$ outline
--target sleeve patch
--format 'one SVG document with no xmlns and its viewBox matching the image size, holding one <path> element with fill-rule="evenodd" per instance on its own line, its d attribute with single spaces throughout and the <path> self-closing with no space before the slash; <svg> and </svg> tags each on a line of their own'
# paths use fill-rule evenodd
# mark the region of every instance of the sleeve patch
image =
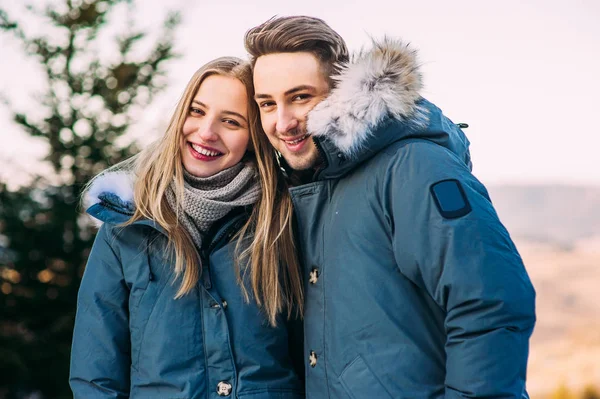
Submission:
<svg viewBox="0 0 600 399">
<path fill-rule="evenodd" d="M 459 218 L 466 215 L 471 212 L 472 209 L 462 186 L 458 180 L 454 179 L 440 181 L 432 185 L 430 189 L 432 195 L 435 203 L 442 217 L 449 219 Z"/>
</svg>

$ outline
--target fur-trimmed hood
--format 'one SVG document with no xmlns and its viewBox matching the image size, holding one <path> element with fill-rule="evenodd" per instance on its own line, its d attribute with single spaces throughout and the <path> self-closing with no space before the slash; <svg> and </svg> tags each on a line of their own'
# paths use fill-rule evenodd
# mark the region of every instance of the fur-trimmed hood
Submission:
<svg viewBox="0 0 600 399">
<path fill-rule="evenodd" d="M 350 61 L 335 78 L 336 86 L 327 98 L 320 103 L 308 114 L 307 129 L 321 146 L 328 162 L 326 176 L 338 175 L 348 170 L 349 165 L 344 166 L 342 170 L 338 170 L 339 162 L 332 162 L 334 158 L 349 160 L 354 163 L 363 161 L 392 143 L 407 138 L 421 138 L 431 140 L 454 151 L 470 168 L 469 143 L 463 132 L 443 114 L 439 108 L 421 97 L 420 92 L 423 86 L 416 50 L 399 40 L 386 37 L 379 41 L 373 40 L 372 47 L 369 51 L 362 50 L 353 55 Z"/>
<path fill-rule="evenodd" d="M 134 181 L 134 174 L 124 171 L 110 171 L 101 174 L 93 180 L 84 198 L 84 205 L 88 208 L 93 205 L 107 200 L 115 205 L 120 204 L 128 208 L 133 205 Z M 119 202 L 110 201 L 117 199 Z"/>
<path fill-rule="evenodd" d="M 135 212 L 135 207 L 133 199 L 134 191 L 134 173 L 126 171 L 107 171 L 96 177 L 91 183 L 84 196 L 83 204 L 86 209 L 86 212 L 99 221 L 98 224 L 104 222 L 121 223 L 127 220 Z"/>
</svg>

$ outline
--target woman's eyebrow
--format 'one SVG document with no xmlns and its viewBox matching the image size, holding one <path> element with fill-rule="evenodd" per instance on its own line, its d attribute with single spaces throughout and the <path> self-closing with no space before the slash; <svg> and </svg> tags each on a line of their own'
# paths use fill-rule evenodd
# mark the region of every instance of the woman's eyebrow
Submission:
<svg viewBox="0 0 600 399">
<path fill-rule="evenodd" d="M 245 122 L 248 123 L 246 117 L 236 112 L 226 110 L 221 113 L 228 115 L 236 116 L 240 118 Z M 194 99 L 192 102 L 201 106 L 207 109 L 211 109 L 207 105 L 198 100 Z"/>
<path fill-rule="evenodd" d="M 242 115 L 236 112 L 232 111 L 223 111 L 223 114 L 236 116 L 242 119 L 247 123 L 247 122 L 246 118 Z"/>
</svg>

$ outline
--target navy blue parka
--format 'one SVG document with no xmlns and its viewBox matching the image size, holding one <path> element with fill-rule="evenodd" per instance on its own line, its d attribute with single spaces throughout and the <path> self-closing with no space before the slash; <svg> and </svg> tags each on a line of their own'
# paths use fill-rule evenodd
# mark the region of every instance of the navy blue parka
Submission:
<svg viewBox="0 0 600 399">
<path fill-rule="evenodd" d="M 527 398 L 525 384 L 529 342 L 535 321 L 535 292 L 517 250 L 494 209 L 486 189 L 471 172 L 469 143 L 462 131 L 419 93 L 421 78 L 414 52 L 402 43 L 387 39 L 355 58 L 337 81 L 337 88 L 309 114 L 308 126 L 324 163 L 311 182 L 290 188 L 296 216 L 298 239 L 305 283 L 305 341 L 306 391 L 308 398 L 353 399 L 400 399 Z"/>
<path fill-rule="evenodd" d="M 249 211 L 242 208 L 233 211 L 215 224 L 204 241 L 205 246 L 201 249 L 203 269 L 199 283 L 190 293 L 174 300 L 180 281 L 174 281 L 173 263 L 163 229 L 150 220 L 141 220 L 125 227 L 121 226 L 132 214 L 131 192 L 126 181 L 130 176 L 117 172 L 98 179 L 90 191 L 99 193 L 88 213 L 103 222 L 96 237 L 83 277 L 79 293 L 71 359 L 70 384 L 76 399 L 112 398 L 169 399 L 201 399 L 227 397 L 245 399 L 298 399 L 304 397 L 303 370 L 300 359 L 294 353 L 302 350 L 301 324 L 296 321 L 288 322 L 282 314 L 276 327 L 270 326 L 266 317 L 254 302 L 246 303 L 236 280 L 233 236 L 247 219 Z"/>
</svg>

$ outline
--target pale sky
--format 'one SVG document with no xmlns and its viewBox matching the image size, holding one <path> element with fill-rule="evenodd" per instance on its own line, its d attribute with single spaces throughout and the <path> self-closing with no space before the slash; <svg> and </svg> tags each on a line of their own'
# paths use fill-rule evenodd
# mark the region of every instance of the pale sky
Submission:
<svg viewBox="0 0 600 399">
<path fill-rule="evenodd" d="M 555 183 L 600 185 L 600 169 L 597 165 L 600 130 L 597 124 L 600 88 L 600 0 L 508 0 L 497 2 L 476 0 L 400 1 L 371 0 L 367 1 L 247 1 L 237 0 L 177 2 L 146 0 L 138 1 L 137 24 L 142 27 L 158 26 L 169 3 L 185 7 L 184 20 L 177 34 L 177 49 L 184 57 L 169 63 L 169 87 L 142 116 L 132 131 L 146 143 L 153 139 L 165 125 L 187 81 L 196 69 L 209 60 L 224 55 L 245 56 L 243 37 L 245 31 L 274 15 L 310 15 L 324 19 L 345 38 L 350 49 L 355 50 L 368 43 L 369 36 L 378 37 L 385 35 L 403 38 L 419 50 L 425 87 L 423 95 L 436 104 L 455 122 L 466 122 L 471 126 L 465 131 L 470 140 L 475 175 L 486 184 L 512 183 L 533 184 Z M 0 35 L 0 93 L 11 99 L 20 110 L 26 111 L 35 104 L 31 99 L 43 82 L 34 62 L 25 58 L 13 39 L 6 35 Z M 6 111 L 0 107 L 1 138 L 0 155 L 0 179 L 22 179 L 25 172 L 41 167 L 36 161 L 43 152 L 43 146 L 25 137 L 11 122 Z M 20 16 L 22 7 L 1 5 Z M 44 28 L 30 22 L 25 28 L 32 31 Z"/>
</svg>

